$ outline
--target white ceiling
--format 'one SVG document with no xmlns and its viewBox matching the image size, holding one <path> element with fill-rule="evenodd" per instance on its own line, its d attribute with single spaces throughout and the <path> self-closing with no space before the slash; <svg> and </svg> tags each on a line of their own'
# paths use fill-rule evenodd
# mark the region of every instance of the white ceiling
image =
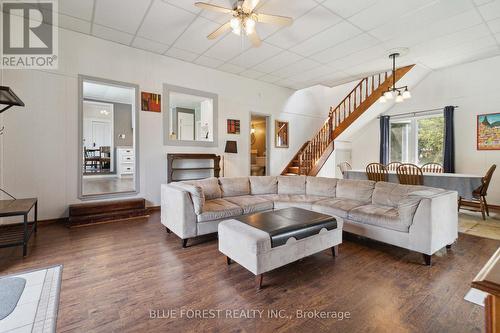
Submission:
<svg viewBox="0 0 500 333">
<path fill-rule="evenodd" d="M 207 35 L 228 20 L 228 15 L 199 10 L 193 3 L 197 0 L 61 0 L 59 6 L 61 27 L 205 66 L 294 89 L 298 89 L 318 84 L 332 86 L 359 78 L 365 74 L 388 69 L 390 65 L 387 50 L 398 47 L 409 47 L 410 53 L 399 60 L 398 65 L 416 63 L 432 69 L 440 68 L 500 54 L 500 0 L 260 0 L 257 12 L 287 16 L 295 18 L 293 25 L 288 27 L 278 27 L 259 23 L 256 29 L 264 41 L 260 48 L 251 48 L 248 40 L 229 33 L 214 41 L 206 40 Z M 231 0 L 212 0 L 207 2 L 231 8 Z"/>
</svg>

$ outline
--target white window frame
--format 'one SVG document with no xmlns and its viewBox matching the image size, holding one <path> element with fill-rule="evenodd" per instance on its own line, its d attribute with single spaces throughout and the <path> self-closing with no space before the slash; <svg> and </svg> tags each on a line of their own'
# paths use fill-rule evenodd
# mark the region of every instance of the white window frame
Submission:
<svg viewBox="0 0 500 333">
<path fill-rule="evenodd" d="M 390 119 L 390 128 L 392 127 L 392 123 L 397 123 L 410 122 L 410 127 L 409 134 L 407 139 L 408 145 L 407 153 L 408 157 L 406 161 L 403 157 L 404 153 L 402 149 L 402 163 L 412 163 L 420 166 L 420 161 L 418 161 L 418 120 L 436 117 L 443 116 L 442 112 L 434 112 L 423 115 L 417 116 L 417 115 L 406 117 L 396 117 Z M 389 142 L 389 156 L 391 156 L 391 139 L 390 137 Z"/>
</svg>

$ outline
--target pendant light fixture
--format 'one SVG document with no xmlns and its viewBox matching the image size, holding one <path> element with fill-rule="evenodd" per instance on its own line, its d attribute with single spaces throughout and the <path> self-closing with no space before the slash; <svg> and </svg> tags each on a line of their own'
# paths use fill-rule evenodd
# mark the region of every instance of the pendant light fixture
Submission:
<svg viewBox="0 0 500 333">
<path fill-rule="evenodd" d="M 395 103 L 400 103 L 407 99 L 411 98 L 411 94 L 409 90 L 408 91 L 408 86 L 396 87 L 396 58 L 400 56 L 400 53 L 396 52 L 389 55 L 392 60 L 392 86 L 387 89 L 379 99 L 379 103 L 384 103 L 390 100 L 395 99 Z"/>
</svg>

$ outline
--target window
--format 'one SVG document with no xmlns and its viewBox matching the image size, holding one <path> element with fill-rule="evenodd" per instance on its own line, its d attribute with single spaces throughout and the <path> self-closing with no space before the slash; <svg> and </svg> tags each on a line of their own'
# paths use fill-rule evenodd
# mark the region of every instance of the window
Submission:
<svg viewBox="0 0 500 333">
<path fill-rule="evenodd" d="M 444 122 L 444 118 L 442 114 L 432 115 L 391 120 L 390 137 L 390 157 L 391 161 L 397 161 L 422 165 L 430 162 L 443 163 Z"/>
</svg>

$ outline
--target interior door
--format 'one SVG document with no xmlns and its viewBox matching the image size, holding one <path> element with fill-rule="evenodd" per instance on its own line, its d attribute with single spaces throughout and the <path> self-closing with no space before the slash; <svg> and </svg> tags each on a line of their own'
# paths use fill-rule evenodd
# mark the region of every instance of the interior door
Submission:
<svg viewBox="0 0 500 333">
<path fill-rule="evenodd" d="M 94 143 L 96 148 L 98 148 L 102 146 L 111 146 L 111 129 L 110 124 L 109 122 L 93 121 L 92 122 L 92 143 Z"/>
<path fill-rule="evenodd" d="M 178 128 L 179 136 L 180 140 L 194 140 L 195 121 L 194 114 L 190 113 L 180 112 L 178 112 Z"/>
</svg>

